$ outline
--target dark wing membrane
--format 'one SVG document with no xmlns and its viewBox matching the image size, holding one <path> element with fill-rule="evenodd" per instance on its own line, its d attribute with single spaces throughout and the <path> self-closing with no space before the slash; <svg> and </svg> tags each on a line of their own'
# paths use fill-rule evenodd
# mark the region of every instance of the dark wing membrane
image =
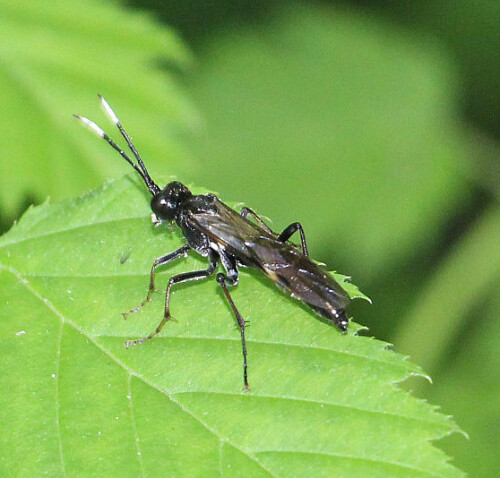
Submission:
<svg viewBox="0 0 500 478">
<path fill-rule="evenodd" d="M 223 203 L 216 199 L 214 200 L 215 211 L 190 212 L 188 218 L 189 225 L 199 230 L 208 236 L 210 240 L 219 244 L 224 247 L 227 251 L 235 256 L 246 265 L 255 266 L 253 249 L 257 243 L 266 244 L 268 248 L 272 248 L 274 244 L 278 242 L 275 236 L 243 217 Z"/>
<path fill-rule="evenodd" d="M 344 309 L 349 301 L 348 295 L 336 281 L 327 272 L 306 257 L 296 249 L 288 244 L 278 241 L 276 236 L 244 218 L 220 201 L 215 200 L 216 212 L 191 213 L 189 217 L 189 224 L 207 235 L 212 241 L 221 245 L 240 262 L 245 265 L 259 268 L 269 277 L 280 286 L 286 289 L 295 297 L 305 302 L 322 314 L 328 316 L 335 313 L 335 309 Z"/>
<path fill-rule="evenodd" d="M 345 309 L 349 301 L 349 296 L 335 280 L 332 276 L 315 263 L 310 260 L 301 253 L 287 244 L 280 244 L 278 250 L 271 254 L 261 250 L 257 251 L 262 261 L 262 268 L 267 275 L 280 285 L 290 291 L 293 296 L 305 302 L 325 316 L 335 315 L 335 309 Z"/>
</svg>

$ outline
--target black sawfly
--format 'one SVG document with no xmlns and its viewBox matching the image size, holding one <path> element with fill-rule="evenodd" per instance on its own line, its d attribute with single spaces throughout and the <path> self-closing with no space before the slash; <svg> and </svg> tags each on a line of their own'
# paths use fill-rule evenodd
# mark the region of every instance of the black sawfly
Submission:
<svg viewBox="0 0 500 478">
<path fill-rule="evenodd" d="M 300 223 L 293 222 L 279 234 L 273 232 L 257 214 L 247 207 L 243 207 L 240 214 L 229 207 L 212 194 L 193 195 L 187 187 L 178 181 L 169 182 L 162 190 L 152 179 L 142 159 L 115 113 L 105 99 L 99 95 L 104 110 L 120 132 L 137 162 L 133 161 L 97 124 L 85 117 L 74 115 L 120 154 L 135 170 L 143 180 L 152 196 L 151 202 L 152 220 L 155 225 L 174 221 L 180 227 L 187 243 L 175 251 L 157 258 L 152 264 L 148 292 L 143 302 L 123 315 L 127 316 L 141 309 L 152 297 L 155 287 L 155 274 L 157 268 L 185 255 L 192 249 L 208 260 L 208 268 L 201 270 L 182 273 L 170 277 L 166 288 L 164 316 L 153 332 L 140 339 L 127 341 L 124 347 L 140 344 L 156 336 L 171 317 L 170 300 L 172 288 L 175 284 L 207 278 L 215 273 L 220 262 L 224 271 L 216 274 L 216 280 L 220 285 L 237 321 L 240 330 L 243 356 L 243 374 L 244 388 L 248 391 L 247 354 L 245 334 L 245 322 L 232 299 L 227 286 L 237 286 L 240 267 L 252 267 L 260 270 L 280 287 L 308 305 L 322 317 L 345 333 L 349 324 L 345 310 L 351 299 L 334 278 L 309 258 L 304 231 Z M 287 241 L 297 230 L 300 235 L 301 249 Z M 249 220 L 250 215 L 256 222 Z"/>
</svg>

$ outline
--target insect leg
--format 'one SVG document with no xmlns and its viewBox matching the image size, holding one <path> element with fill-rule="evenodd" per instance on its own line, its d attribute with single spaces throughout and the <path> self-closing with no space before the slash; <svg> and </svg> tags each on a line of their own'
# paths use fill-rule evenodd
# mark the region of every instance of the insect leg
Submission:
<svg viewBox="0 0 500 478">
<path fill-rule="evenodd" d="M 244 389 L 249 390 L 248 378 L 247 371 L 247 352 L 245 334 L 245 321 L 238 310 L 228 290 L 226 282 L 233 286 L 234 281 L 230 279 L 224 274 L 220 272 L 217 276 L 217 281 L 221 286 L 224 293 L 230 305 L 237 320 L 240 329 L 241 337 L 242 348 L 243 358 L 243 367 Z"/>
<path fill-rule="evenodd" d="M 136 312 L 143 308 L 146 303 L 150 301 L 153 293 L 155 289 L 155 278 L 156 268 L 161 265 L 163 265 L 185 254 L 190 250 L 190 246 L 186 244 L 180 248 L 173 252 L 160 257 L 156 259 L 153 263 L 151 270 L 150 276 L 149 289 L 146 298 L 137 306 L 129 311 L 122 314 L 125 319 L 131 314 Z"/>
<path fill-rule="evenodd" d="M 203 279 L 213 274 L 217 266 L 217 257 L 214 253 L 209 256 L 210 264 L 207 269 L 178 274 L 171 277 L 168 282 L 165 298 L 165 302 L 164 317 L 152 333 L 140 339 L 128 341 L 124 344 L 127 349 L 132 345 L 138 345 L 152 338 L 160 332 L 167 321 L 171 319 L 170 308 L 170 300 L 171 290 L 173 285 L 179 283 Z"/>
<path fill-rule="evenodd" d="M 304 256 L 309 257 L 304 231 L 301 224 L 298 222 L 294 222 L 284 229 L 282 233 L 278 236 L 278 240 L 282 242 L 286 242 L 297 230 L 300 232 L 301 240 L 301 244 Z"/>
<path fill-rule="evenodd" d="M 240 214 L 243 218 L 247 218 L 248 215 L 250 215 L 257 221 L 260 226 L 268 232 L 272 234 L 274 234 L 273 232 L 270 228 L 254 211 L 247 207 L 243 207 Z"/>
<path fill-rule="evenodd" d="M 298 222 L 290 224 L 278 237 L 278 241 L 285 242 L 298 230 L 299 230 L 301 238 L 301 243 L 303 254 L 307 257 L 309 256 L 304 231 L 301 224 Z M 243 207 L 241 211 L 241 216 L 245 218 L 250 214 L 258 223 L 258 224 L 268 232 L 272 234 L 275 234 L 265 223 L 254 211 L 247 207 Z"/>
</svg>

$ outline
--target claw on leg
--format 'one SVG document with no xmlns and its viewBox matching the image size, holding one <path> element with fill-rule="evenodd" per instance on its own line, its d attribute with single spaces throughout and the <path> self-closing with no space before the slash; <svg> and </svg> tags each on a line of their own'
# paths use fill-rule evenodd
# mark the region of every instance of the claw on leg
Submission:
<svg viewBox="0 0 500 478">
<path fill-rule="evenodd" d="M 171 320 L 177 322 L 174 318 L 169 315 L 167 317 L 166 315 L 153 332 L 146 336 L 140 339 L 126 341 L 124 345 L 127 349 L 134 345 L 139 345 L 146 341 L 151 339 L 160 332 L 163 327 L 167 321 Z"/>
<path fill-rule="evenodd" d="M 150 298 L 148 294 L 148 297 L 144 300 L 137 306 L 133 308 L 126 312 L 123 312 L 122 315 L 125 320 L 129 317 L 128 316 L 142 309 L 147 303 L 151 301 L 151 296 Z"/>
</svg>

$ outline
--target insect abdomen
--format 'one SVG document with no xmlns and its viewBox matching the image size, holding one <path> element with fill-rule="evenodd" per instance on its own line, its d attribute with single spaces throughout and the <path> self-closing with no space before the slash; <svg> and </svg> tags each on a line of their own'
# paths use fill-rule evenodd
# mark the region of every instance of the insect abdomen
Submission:
<svg viewBox="0 0 500 478">
<path fill-rule="evenodd" d="M 293 252 L 292 257 L 286 258 L 282 261 L 264 264 L 262 269 L 277 285 L 289 291 L 292 296 L 302 301 L 311 307 L 321 316 L 337 325 L 342 331 L 346 330 L 348 322 L 344 312 L 350 300 L 348 295 L 332 276 L 304 256 Z"/>
</svg>

